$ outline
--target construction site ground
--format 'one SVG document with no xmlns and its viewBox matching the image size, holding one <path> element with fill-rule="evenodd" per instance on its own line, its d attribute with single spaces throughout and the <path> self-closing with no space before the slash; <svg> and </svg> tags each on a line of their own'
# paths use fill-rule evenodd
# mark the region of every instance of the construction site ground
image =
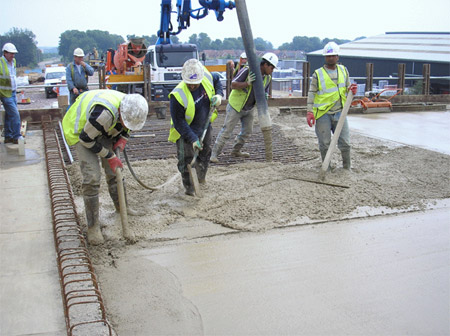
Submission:
<svg viewBox="0 0 450 336">
<path fill-rule="evenodd" d="M 230 157 L 231 141 L 226 147 L 219 163 L 210 165 L 202 198 L 186 196 L 176 169 L 175 146 L 167 143 L 168 121 L 151 117 L 140 134 L 148 137 L 132 138 L 127 147 L 135 172 L 146 184 L 154 186 L 169 181 L 162 189 L 151 193 L 139 185 L 125 168 L 129 206 L 146 213 L 141 217 L 129 217 L 131 226 L 139 241 L 131 245 L 121 238 L 120 216 L 115 212 L 103 179 L 101 193 L 101 221 L 106 244 L 89 249 L 105 302 L 109 321 L 119 335 L 174 335 L 375 334 L 449 334 L 450 296 L 450 147 L 450 111 L 349 116 L 352 146 L 353 172 L 341 170 L 338 152 L 332 158 L 332 172 L 327 174 L 326 181 L 337 186 L 316 183 L 320 164 L 316 136 L 303 117 L 295 114 L 280 115 L 277 108 L 272 108 L 274 162 L 264 161 L 264 146 L 257 121 L 255 132 L 246 148 L 252 155 L 251 161 Z M 1 217 L 1 273 L 0 335 L 64 335 L 66 331 L 56 263 L 41 130 L 30 130 L 27 135 L 26 156 L 18 156 L 17 145 L 0 144 Z M 76 162 L 68 167 L 81 225 L 85 226 L 79 168 Z M 224 119 L 222 114 L 213 129 L 216 135 Z"/>
</svg>

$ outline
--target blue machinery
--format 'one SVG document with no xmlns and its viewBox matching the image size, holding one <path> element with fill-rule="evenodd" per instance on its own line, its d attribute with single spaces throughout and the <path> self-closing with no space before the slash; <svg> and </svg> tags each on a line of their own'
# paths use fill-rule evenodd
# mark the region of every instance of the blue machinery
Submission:
<svg viewBox="0 0 450 336">
<path fill-rule="evenodd" d="M 172 11 L 172 0 L 161 0 L 161 13 L 160 28 L 157 33 L 158 39 L 156 44 L 172 44 L 170 37 L 171 36 L 179 34 L 183 29 L 187 29 L 190 25 L 190 18 L 199 19 L 206 17 L 210 10 L 214 10 L 218 21 L 223 21 L 223 14 L 226 9 L 231 9 L 235 8 L 235 1 L 215 0 L 199 0 L 199 2 L 202 7 L 194 9 L 191 8 L 191 0 L 177 0 L 176 3 L 177 11 Z M 171 21 L 171 13 L 177 13 L 178 28 L 175 32 Z"/>
</svg>

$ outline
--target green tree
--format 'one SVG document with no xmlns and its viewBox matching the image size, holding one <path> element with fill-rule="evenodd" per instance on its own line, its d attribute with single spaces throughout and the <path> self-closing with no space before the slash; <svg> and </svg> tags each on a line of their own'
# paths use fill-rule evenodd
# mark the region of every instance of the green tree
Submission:
<svg viewBox="0 0 450 336">
<path fill-rule="evenodd" d="M 260 51 L 264 51 L 273 50 L 273 44 L 259 37 L 255 39 L 254 38 L 255 49 Z"/>
<path fill-rule="evenodd" d="M 14 27 L 8 32 L 4 35 L 0 35 L 0 45 L 2 46 L 8 42 L 13 43 L 16 47 L 18 51 L 15 57 L 16 58 L 17 66 L 35 66 L 41 57 L 41 53 L 37 46 L 36 37 L 33 32 L 27 29 L 20 29 Z"/>
<path fill-rule="evenodd" d="M 198 49 L 202 51 L 203 50 L 211 49 L 211 40 L 207 34 L 205 33 L 200 33 L 198 37 L 197 42 Z"/>
</svg>

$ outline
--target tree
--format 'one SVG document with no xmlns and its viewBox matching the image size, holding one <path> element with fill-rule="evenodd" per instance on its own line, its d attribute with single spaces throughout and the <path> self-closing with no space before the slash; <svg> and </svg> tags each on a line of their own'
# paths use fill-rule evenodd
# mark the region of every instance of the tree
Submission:
<svg viewBox="0 0 450 336">
<path fill-rule="evenodd" d="M 273 50 L 273 44 L 259 37 L 254 40 L 255 48 L 256 50 L 263 51 Z"/>
<path fill-rule="evenodd" d="M 91 52 L 96 48 L 100 55 L 104 54 L 109 48 L 116 49 L 124 40 L 122 36 L 111 34 L 107 31 L 91 30 L 84 32 L 76 30 L 69 30 L 61 33 L 58 49 L 59 54 L 63 57 L 64 61 L 69 62 L 73 59 L 73 53 L 74 49 L 79 48 L 83 49 L 83 50 L 86 55 Z"/>
<path fill-rule="evenodd" d="M 20 29 L 14 27 L 8 32 L 4 35 L 0 35 L 0 44 L 2 47 L 5 43 L 9 42 L 14 44 L 19 52 L 15 55 L 17 66 L 35 66 L 40 58 L 40 52 L 37 47 L 37 43 L 35 40 L 36 37 L 33 32 L 27 29 Z"/>
</svg>

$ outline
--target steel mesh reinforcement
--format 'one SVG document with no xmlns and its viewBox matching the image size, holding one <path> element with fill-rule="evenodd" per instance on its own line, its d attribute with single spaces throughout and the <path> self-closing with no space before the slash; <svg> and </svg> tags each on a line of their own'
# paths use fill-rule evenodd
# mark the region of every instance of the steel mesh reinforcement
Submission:
<svg viewBox="0 0 450 336">
<path fill-rule="evenodd" d="M 69 178 L 64 163 L 58 138 L 56 133 L 55 126 L 50 117 L 44 115 L 42 123 L 51 207 L 54 232 L 54 237 L 65 317 L 68 335 L 113 335 L 113 330 L 106 318 L 106 313 L 104 304 L 87 248 L 86 243 L 77 213 Z"/>
</svg>

